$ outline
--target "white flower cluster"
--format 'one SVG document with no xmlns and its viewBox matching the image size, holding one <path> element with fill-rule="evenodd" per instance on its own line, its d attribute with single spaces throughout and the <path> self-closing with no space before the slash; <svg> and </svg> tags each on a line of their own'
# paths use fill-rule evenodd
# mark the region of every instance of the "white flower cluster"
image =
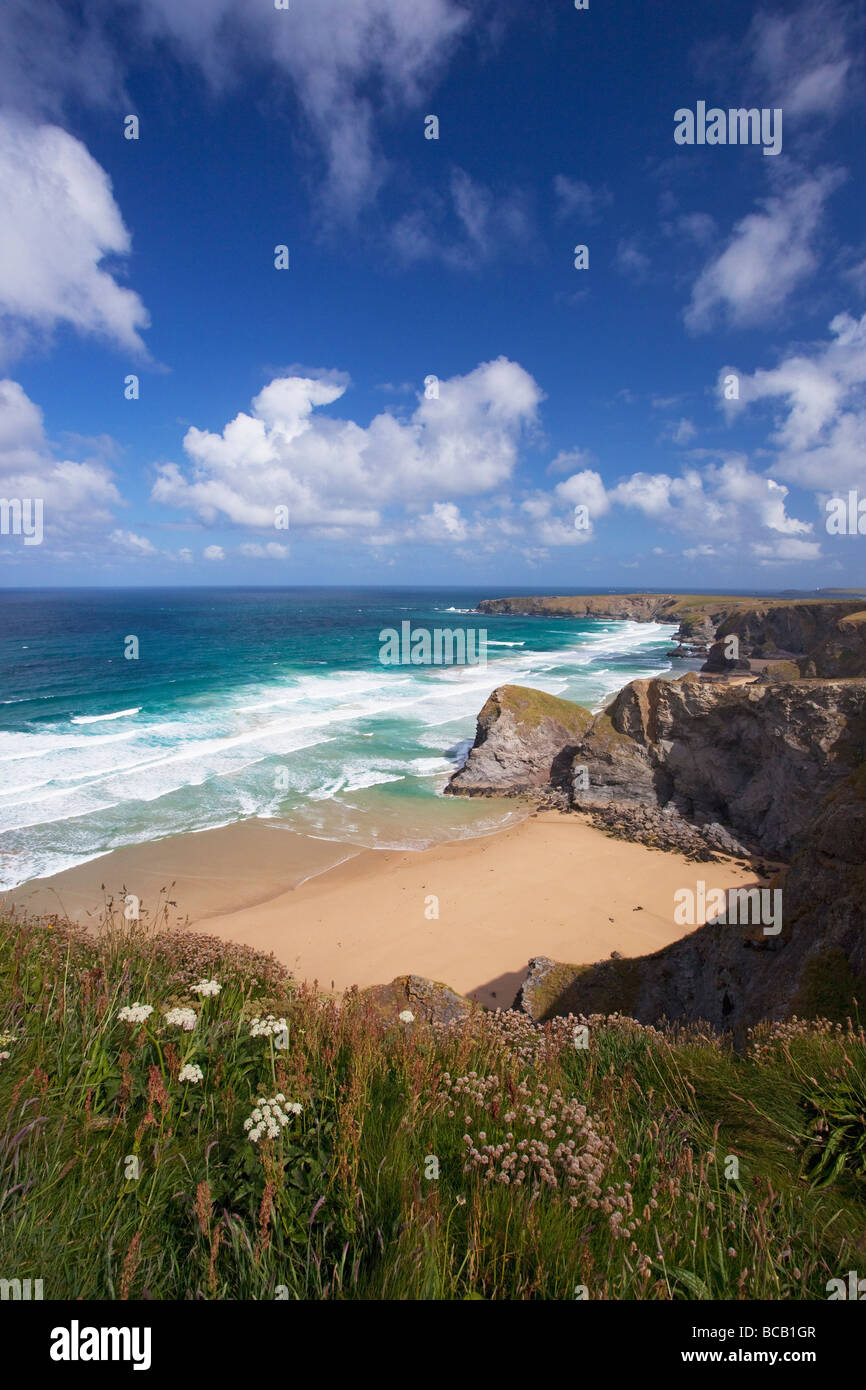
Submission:
<svg viewBox="0 0 866 1390">
<path fill-rule="evenodd" d="M 154 1011 L 153 1006 L 135 1003 L 131 1006 L 127 1006 L 121 1009 L 118 1014 L 118 1019 L 131 1023 L 143 1023 Z"/>
<path fill-rule="evenodd" d="M 4 1061 L 9 1059 L 11 1055 L 8 1050 L 3 1050 L 5 1051 L 0 1052 L 0 1061 Z"/>
<path fill-rule="evenodd" d="M 284 1094 L 280 1093 L 272 1098 L 259 1098 L 251 1115 L 244 1123 L 244 1130 L 248 1132 L 251 1142 L 256 1143 L 265 1135 L 270 1138 L 278 1138 L 282 1128 L 288 1124 L 291 1115 L 301 1115 L 303 1107 L 299 1102 L 287 1102 Z"/>
<path fill-rule="evenodd" d="M 287 1029 L 287 1023 L 285 1018 L 277 1019 L 270 1013 L 264 1018 L 256 1017 L 251 1020 L 250 1036 L 254 1037 L 278 1035 Z"/>
<path fill-rule="evenodd" d="M 179 1082 L 187 1082 L 193 1084 L 197 1084 L 203 1080 L 203 1071 L 201 1067 L 195 1064 L 185 1064 L 178 1074 L 178 1078 Z"/>
<path fill-rule="evenodd" d="M 197 1019 L 197 1015 L 194 1009 L 188 1008 L 173 1008 L 164 1014 L 164 1020 L 166 1024 L 178 1026 L 185 1031 L 192 1031 L 195 1026 Z"/>
<path fill-rule="evenodd" d="M 402 1010 L 398 1016 L 400 1021 L 406 1025 L 415 1021 L 415 1016 L 410 1010 Z"/>
<path fill-rule="evenodd" d="M 0 1047 L 6 1047 L 14 1041 L 16 1040 L 16 1035 L 13 1030 L 0 1032 Z"/>
<path fill-rule="evenodd" d="M 203 979 L 191 987 L 191 992 L 199 994 L 202 997 L 216 997 L 221 991 L 222 986 L 214 979 L 207 980 Z"/>
</svg>

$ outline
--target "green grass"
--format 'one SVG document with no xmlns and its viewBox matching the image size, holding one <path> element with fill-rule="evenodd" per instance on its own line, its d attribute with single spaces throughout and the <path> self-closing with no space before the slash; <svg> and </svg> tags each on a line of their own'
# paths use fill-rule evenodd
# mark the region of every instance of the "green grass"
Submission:
<svg viewBox="0 0 866 1390">
<path fill-rule="evenodd" d="M 297 987 L 273 959 L 187 932 L 148 931 L 110 909 L 99 935 L 47 923 L 0 923 L 0 1034 L 9 1057 L 0 1062 L 0 1263 L 5 1278 L 42 1278 L 46 1298 L 263 1299 L 571 1299 L 582 1285 L 591 1299 L 824 1298 L 827 1280 L 864 1263 L 863 1139 L 849 1101 L 861 1095 L 866 1042 L 860 1031 L 797 1024 L 759 1029 L 744 1056 L 705 1029 L 655 1031 L 619 1017 L 589 1019 L 589 1047 L 575 1047 L 573 1019 L 535 1026 L 523 1015 L 482 1013 L 449 1028 L 384 1021 L 355 993 L 339 1004 Z M 243 1126 L 258 1097 L 280 1094 L 304 1107 L 273 1139 L 253 1144 Z M 250 1035 L 250 1018 L 270 1013 L 287 1021 L 288 1047 Z M 120 1008 L 145 1001 L 155 1009 L 144 1025 L 121 1022 Z M 197 1010 L 191 1033 L 164 1023 L 172 1006 Z M 219 996 L 200 1000 L 189 989 L 198 978 L 217 978 Z M 185 1062 L 202 1067 L 200 1085 L 177 1081 Z"/>
<path fill-rule="evenodd" d="M 491 705 L 497 705 L 502 713 L 512 713 L 517 721 L 532 730 L 546 720 L 554 722 L 579 737 L 586 733 L 593 720 L 592 713 L 583 706 L 572 701 L 568 701 L 533 688 L 514 685 L 505 685 L 497 688 L 495 701 L 492 695 L 478 717 L 482 722 Z"/>
</svg>

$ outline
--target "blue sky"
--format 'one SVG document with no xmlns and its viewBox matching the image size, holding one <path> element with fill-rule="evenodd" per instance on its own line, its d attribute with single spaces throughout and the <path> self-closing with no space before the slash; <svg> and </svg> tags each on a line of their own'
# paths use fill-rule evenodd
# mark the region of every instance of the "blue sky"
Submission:
<svg viewBox="0 0 866 1390">
<path fill-rule="evenodd" d="M 864 584 L 864 535 L 828 535 L 826 500 L 859 488 L 866 512 L 866 249 L 862 185 L 863 21 L 860 6 L 591 2 L 584 12 L 563 0 L 530 6 L 513 0 L 292 0 L 285 11 L 260 0 L 83 0 L 78 6 L 10 0 L 0 20 L 0 488 L 5 499 L 43 499 L 43 543 L 0 534 L 2 585 L 438 583 L 556 587 L 803 588 Z M 677 145 L 674 112 L 707 107 L 782 110 L 782 152 L 765 156 L 760 145 Z M 574 269 L 574 246 L 589 247 L 589 269 Z M 289 246 L 290 269 L 275 269 L 275 246 Z M 439 117 L 439 140 L 425 139 L 425 116 Z M 127 115 L 139 117 L 139 139 L 123 138 Z M 127 376 L 138 376 L 139 399 L 124 399 Z M 274 525 L 277 507 L 288 507 L 289 530 Z M 734 375 L 739 399 L 725 400 L 724 381 Z"/>
</svg>

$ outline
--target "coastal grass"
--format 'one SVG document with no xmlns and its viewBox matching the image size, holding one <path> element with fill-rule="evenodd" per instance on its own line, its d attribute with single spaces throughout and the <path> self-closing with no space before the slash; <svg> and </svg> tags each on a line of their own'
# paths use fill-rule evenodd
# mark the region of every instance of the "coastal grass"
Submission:
<svg viewBox="0 0 866 1390">
<path fill-rule="evenodd" d="M 705 1027 L 649 1029 L 621 1016 L 557 1019 L 538 1027 L 522 1014 L 477 1012 L 457 1025 L 383 1019 L 355 992 L 338 1002 L 297 985 L 271 957 L 208 937 L 125 919 L 112 903 L 98 932 L 46 920 L 0 922 L 0 1169 L 0 1276 L 43 1280 L 46 1299 L 127 1299 L 805 1299 L 826 1297 L 826 1282 L 864 1264 L 866 1039 L 856 1025 L 795 1022 L 756 1029 L 742 1055 Z M 247 1122 L 280 1095 L 288 1121 L 253 1142 Z M 154 1009 L 142 1022 L 125 1022 L 119 1012 L 139 1003 Z M 164 1017 L 172 1009 L 195 1011 L 189 1031 Z M 252 1021 L 270 1016 L 286 1033 L 255 1033 Z M 184 1066 L 201 1067 L 201 1081 L 180 1081 Z M 218 995 L 192 990 L 201 980 L 217 980 Z"/>
</svg>

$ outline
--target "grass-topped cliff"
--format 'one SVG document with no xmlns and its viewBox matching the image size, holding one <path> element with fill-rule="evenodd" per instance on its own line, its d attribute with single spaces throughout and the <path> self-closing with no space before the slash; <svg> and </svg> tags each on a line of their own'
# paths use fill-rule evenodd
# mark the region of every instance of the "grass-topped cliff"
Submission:
<svg viewBox="0 0 866 1390">
<path fill-rule="evenodd" d="M 761 658 L 791 655 L 798 657 L 801 674 L 825 677 L 848 677 L 866 674 L 866 612 L 862 597 L 849 599 L 805 598 L 764 599 L 747 596 L 636 593 L 625 595 L 514 597 L 481 600 L 478 611 L 491 615 L 566 616 L 596 619 L 646 621 L 678 624 L 677 640 L 704 653 L 715 639 L 737 636 L 743 658 L 751 655 Z"/>
<path fill-rule="evenodd" d="M 360 995 L 338 1004 L 299 987 L 269 957 L 184 932 L 150 933 L 111 914 L 98 935 L 46 923 L 0 925 L 0 1255 L 5 1278 L 40 1277 L 49 1299 L 571 1299 L 576 1298 L 825 1299 L 827 1280 L 864 1263 L 866 1038 L 822 1024 L 757 1029 L 744 1056 L 701 1029 L 662 1033 L 622 1018 L 593 1018 L 576 1038 L 574 1018 L 536 1027 L 526 1015 L 475 1012 L 451 1026 L 383 1016 Z"/>
<path fill-rule="evenodd" d="M 719 615 L 752 610 L 761 611 L 783 608 L 805 608 L 822 606 L 829 610 L 838 609 L 838 616 L 863 609 L 863 599 L 790 598 L 768 599 L 740 595 L 660 594 L 634 592 L 630 594 L 609 594 L 566 596 L 526 596 L 484 599 L 479 602 L 478 611 L 492 613 L 572 615 L 604 618 L 629 617 L 640 620 L 678 622 L 684 619 L 705 616 L 719 621 Z"/>
</svg>

